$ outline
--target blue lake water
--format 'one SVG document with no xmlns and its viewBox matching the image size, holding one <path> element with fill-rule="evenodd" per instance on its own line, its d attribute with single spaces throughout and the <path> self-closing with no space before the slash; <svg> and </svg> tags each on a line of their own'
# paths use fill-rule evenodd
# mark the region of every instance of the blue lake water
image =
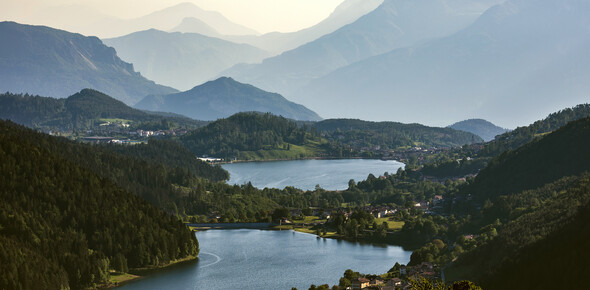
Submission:
<svg viewBox="0 0 590 290">
<path fill-rule="evenodd" d="M 300 160 L 286 161 L 234 163 L 221 165 L 230 173 L 229 184 L 244 184 L 250 181 L 256 188 L 283 188 L 287 186 L 292 186 L 306 190 L 313 190 L 317 184 L 328 190 L 343 190 L 347 188 L 349 180 L 353 179 L 358 182 L 366 179 L 369 174 L 373 174 L 377 176 L 381 175 L 387 172 L 392 174 L 396 173 L 399 168 L 403 168 L 404 164 L 397 161 L 389 160 L 388 161 L 369 159 L 346 159 L 342 160 Z"/>
<path fill-rule="evenodd" d="M 118 289 L 283 289 L 290 290 L 292 286 L 301 289 L 308 289 L 311 284 L 321 285 L 327 283 L 331 285 L 337 284 L 346 269 L 351 268 L 362 273 L 385 273 L 397 262 L 404 265 L 409 262 L 411 252 L 396 246 L 366 244 L 328 239 L 319 239 L 314 235 L 288 231 L 279 231 L 243 229 L 239 230 L 209 230 L 196 233 L 201 248 L 200 261 L 162 271 L 140 280 L 124 285 Z"/>
</svg>

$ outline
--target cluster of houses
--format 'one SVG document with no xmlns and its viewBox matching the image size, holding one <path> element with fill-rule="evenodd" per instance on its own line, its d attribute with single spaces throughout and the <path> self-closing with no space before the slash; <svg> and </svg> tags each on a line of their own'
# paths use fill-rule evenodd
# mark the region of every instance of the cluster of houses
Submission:
<svg viewBox="0 0 590 290">
<path fill-rule="evenodd" d="M 189 131 L 182 129 L 180 130 L 163 130 L 153 131 L 147 130 L 125 131 L 105 131 L 103 130 L 99 132 L 99 135 L 102 135 L 110 133 L 120 135 L 137 136 L 134 139 L 144 140 L 150 137 L 173 136 L 180 136 L 185 134 Z M 102 136 L 85 136 L 78 139 L 85 142 L 96 143 L 110 143 L 131 145 L 135 144 L 142 143 L 142 141 L 133 140 L 129 139 L 118 139 L 114 137 Z M 86 131 L 86 135 L 90 135 L 95 133 L 93 130 Z M 55 134 L 52 130 L 51 133 Z"/>
<path fill-rule="evenodd" d="M 144 137 L 161 136 L 180 136 L 186 134 L 188 131 L 184 129 L 180 129 L 178 130 L 156 130 L 158 131 L 144 130 L 131 131 L 130 130 L 129 135 L 136 135 L 140 137 Z"/>
<path fill-rule="evenodd" d="M 424 262 L 419 265 L 413 266 L 406 266 L 402 265 L 399 269 L 399 279 L 398 277 L 387 280 L 381 279 L 379 278 L 369 279 L 365 277 L 360 277 L 353 280 L 352 281 L 350 289 L 356 290 L 357 289 L 371 289 L 384 290 L 407 289 L 411 289 L 412 286 L 411 281 L 419 281 L 423 278 L 430 280 L 440 280 L 439 272 L 436 265 L 432 263 Z"/>
<path fill-rule="evenodd" d="M 382 218 L 388 215 L 391 215 L 396 213 L 398 209 L 390 206 L 366 206 L 361 209 L 372 214 L 376 218 Z M 330 219 L 333 213 L 337 211 L 343 212 L 346 217 L 347 217 L 353 213 L 352 209 L 345 210 L 341 209 L 326 210 L 320 209 L 313 209 L 312 216 L 317 216 L 321 219 Z M 301 210 L 295 209 L 290 212 L 291 216 L 302 216 L 303 214 Z"/>
</svg>

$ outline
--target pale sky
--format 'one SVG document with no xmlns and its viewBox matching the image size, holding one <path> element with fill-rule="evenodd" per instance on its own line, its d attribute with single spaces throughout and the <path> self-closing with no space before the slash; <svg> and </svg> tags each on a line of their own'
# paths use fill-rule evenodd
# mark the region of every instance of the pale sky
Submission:
<svg viewBox="0 0 590 290">
<path fill-rule="evenodd" d="M 263 33 L 275 31 L 286 32 L 296 31 L 314 25 L 327 17 L 343 0 L 0 0 L 0 20 L 4 21 L 8 20 L 28 23 L 41 24 L 43 23 L 34 23 L 34 15 L 42 13 L 49 7 L 68 5 L 86 6 L 103 14 L 123 18 L 133 18 L 142 16 L 158 10 L 184 2 L 191 2 L 204 9 L 218 11 L 232 21 Z"/>
</svg>

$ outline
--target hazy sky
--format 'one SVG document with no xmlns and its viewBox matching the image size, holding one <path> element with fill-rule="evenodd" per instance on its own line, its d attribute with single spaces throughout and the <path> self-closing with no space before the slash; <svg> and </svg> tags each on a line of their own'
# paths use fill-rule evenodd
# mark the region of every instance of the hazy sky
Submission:
<svg viewBox="0 0 590 290">
<path fill-rule="evenodd" d="M 206 10 L 215 10 L 220 12 L 230 20 L 256 30 L 262 33 L 277 31 L 285 32 L 294 31 L 314 25 L 328 16 L 343 0 L 185 0 L 58 0 L 0 0 L 0 19 L 32 23 L 32 16 L 43 12 L 45 8 L 66 5 L 74 5 L 87 6 L 107 15 L 115 16 L 121 18 L 132 18 L 142 16 L 158 10 L 184 2 L 191 2 Z"/>
</svg>

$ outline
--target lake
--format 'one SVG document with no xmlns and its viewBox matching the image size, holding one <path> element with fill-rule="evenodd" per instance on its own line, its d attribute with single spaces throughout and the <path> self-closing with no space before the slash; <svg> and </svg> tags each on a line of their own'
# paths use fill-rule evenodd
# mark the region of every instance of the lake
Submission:
<svg viewBox="0 0 590 290">
<path fill-rule="evenodd" d="M 238 230 L 209 230 L 196 233 L 201 249 L 199 261 L 191 264 L 174 267 L 168 270 L 164 270 L 140 280 L 125 285 L 119 288 L 127 290 L 134 289 L 283 289 L 290 290 L 292 286 L 301 289 L 308 289 L 311 284 L 320 285 L 328 282 L 331 286 L 338 283 L 345 270 L 350 268 L 361 273 L 385 273 L 397 262 L 404 265 L 409 262 L 411 251 L 405 251 L 399 246 L 365 244 L 331 239 L 319 239 L 314 235 L 295 232 L 290 230 L 284 231 L 240 229 Z"/>
<path fill-rule="evenodd" d="M 347 189 L 349 180 L 353 179 L 358 182 L 366 179 L 369 174 L 373 174 L 376 176 L 383 175 L 386 171 L 394 175 L 399 168 L 403 168 L 404 164 L 397 161 L 390 160 L 386 161 L 371 159 L 345 159 L 343 160 L 304 160 L 261 162 L 250 162 L 225 164 L 221 166 L 230 173 L 230 177 L 229 184 L 244 184 L 250 181 L 256 188 L 277 188 L 282 189 L 287 186 L 293 186 L 300 189 L 307 190 L 313 190 L 318 183 L 323 189 L 330 190 L 342 190 Z"/>
</svg>

